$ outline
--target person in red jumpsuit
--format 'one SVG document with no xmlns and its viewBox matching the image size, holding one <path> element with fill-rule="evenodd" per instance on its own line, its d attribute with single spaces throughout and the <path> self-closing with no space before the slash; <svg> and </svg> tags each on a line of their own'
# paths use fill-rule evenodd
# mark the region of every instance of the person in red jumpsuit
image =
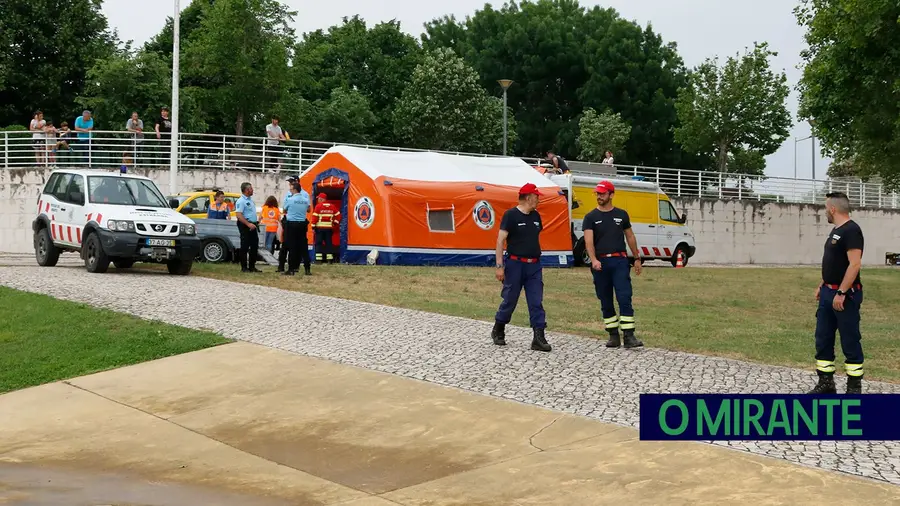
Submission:
<svg viewBox="0 0 900 506">
<path fill-rule="evenodd" d="M 333 205 L 327 202 L 327 197 L 325 193 L 320 193 L 317 197 L 317 202 L 314 209 L 311 222 L 314 231 L 314 235 L 316 255 L 316 261 L 335 263 L 337 259 L 333 252 L 333 246 L 332 242 L 335 223 L 338 223 L 340 219 L 340 211 Z"/>
</svg>

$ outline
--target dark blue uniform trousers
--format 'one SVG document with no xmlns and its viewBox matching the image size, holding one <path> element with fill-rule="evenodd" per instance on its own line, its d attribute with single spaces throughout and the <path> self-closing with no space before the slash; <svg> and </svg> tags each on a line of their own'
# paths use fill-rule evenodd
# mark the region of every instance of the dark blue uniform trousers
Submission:
<svg viewBox="0 0 900 506">
<path fill-rule="evenodd" d="M 817 321 L 815 334 L 817 370 L 827 373 L 834 373 L 836 332 L 840 332 L 842 350 L 845 357 L 845 366 L 848 376 L 863 376 L 862 366 L 864 358 L 861 342 L 860 323 L 860 307 L 863 300 L 863 294 L 862 289 L 853 289 L 845 298 L 843 311 L 835 311 L 833 307 L 833 300 L 837 291 L 827 286 L 821 286 L 819 305 L 816 315 Z"/>
<path fill-rule="evenodd" d="M 630 274 L 631 266 L 628 257 L 600 257 L 601 271 L 592 270 L 596 296 L 600 300 L 602 313 L 606 329 L 611 332 L 619 329 L 632 331 L 635 329 L 634 312 L 632 305 L 632 286 Z M 614 303 L 614 297 L 618 301 L 620 314 L 617 315 Z"/>
<path fill-rule="evenodd" d="M 540 263 L 527 263 L 507 258 L 505 263 L 504 272 L 505 277 L 501 294 L 503 299 L 495 316 L 495 321 L 504 324 L 508 324 L 517 305 L 521 292 L 524 287 L 530 318 L 530 327 L 537 329 L 546 329 L 546 315 L 542 304 L 543 292 L 542 267 Z"/>
</svg>

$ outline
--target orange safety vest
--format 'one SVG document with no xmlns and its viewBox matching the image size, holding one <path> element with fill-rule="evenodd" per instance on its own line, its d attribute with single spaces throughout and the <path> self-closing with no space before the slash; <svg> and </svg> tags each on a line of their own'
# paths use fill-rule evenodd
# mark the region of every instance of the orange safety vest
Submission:
<svg viewBox="0 0 900 506">
<path fill-rule="evenodd" d="M 332 228 L 340 219 L 340 212 L 331 204 L 327 202 L 323 202 L 316 204 L 312 217 L 311 222 L 313 228 Z"/>
<path fill-rule="evenodd" d="M 265 226 L 267 232 L 276 232 L 278 228 L 278 223 L 280 219 L 280 210 L 276 207 L 263 206 L 261 214 L 260 223 Z"/>
</svg>

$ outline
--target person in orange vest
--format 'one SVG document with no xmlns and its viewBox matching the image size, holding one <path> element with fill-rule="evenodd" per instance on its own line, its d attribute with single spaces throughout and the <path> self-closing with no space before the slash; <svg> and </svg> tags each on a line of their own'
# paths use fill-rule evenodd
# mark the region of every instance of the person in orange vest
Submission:
<svg viewBox="0 0 900 506">
<path fill-rule="evenodd" d="M 316 261 L 326 261 L 330 263 L 335 263 L 336 259 L 332 252 L 333 247 L 332 242 L 335 223 L 339 223 L 340 217 L 340 211 L 334 206 L 326 201 L 327 197 L 325 193 L 320 193 L 317 197 L 317 203 L 314 209 L 311 222 L 314 231 L 315 237 Z"/>
<path fill-rule="evenodd" d="M 269 252 L 274 254 L 274 242 L 277 235 L 278 226 L 281 214 L 278 202 L 275 196 L 270 195 L 266 200 L 261 212 L 260 221 L 260 225 L 265 227 L 265 247 Z"/>
<path fill-rule="evenodd" d="M 231 219 L 230 213 L 232 209 L 225 201 L 225 196 L 223 191 L 217 191 L 214 196 L 214 202 L 209 207 L 207 214 L 207 219 Z"/>
</svg>

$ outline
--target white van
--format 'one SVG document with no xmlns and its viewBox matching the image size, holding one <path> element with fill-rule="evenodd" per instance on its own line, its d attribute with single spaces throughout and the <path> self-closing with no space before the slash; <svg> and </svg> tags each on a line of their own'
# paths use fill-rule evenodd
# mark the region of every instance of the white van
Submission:
<svg viewBox="0 0 900 506">
<path fill-rule="evenodd" d="M 37 202 L 37 212 L 33 225 L 36 262 L 42 266 L 55 266 L 62 252 L 78 252 L 90 273 L 105 273 L 112 262 L 117 268 L 129 268 L 136 262 L 166 263 L 171 274 L 185 275 L 190 273 L 193 261 L 200 251 L 201 243 L 196 234 L 196 226 L 192 220 L 173 210 L 155 183 L 150 178 L 102 171 L 60 169 L 52 172 Z"/>
</svg>

